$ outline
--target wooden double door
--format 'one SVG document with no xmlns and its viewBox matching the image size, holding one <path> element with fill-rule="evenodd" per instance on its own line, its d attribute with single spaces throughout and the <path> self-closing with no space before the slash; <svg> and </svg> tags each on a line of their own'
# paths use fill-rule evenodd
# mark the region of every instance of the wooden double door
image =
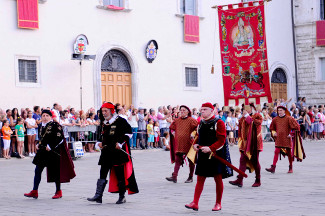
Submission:
<svg viewBox="0 0 325 216">
<path fill-rule="evenodd" d="M 287 100 L 287 83 L 271 83 L 271 92 L 273 100 L 276 99 L 282 99 Z"/>
<path fill-rule="evenodd" d="M 128 106 L 132 104 L 132 84 L 131 73 L 129 72 L 112 72 L 102 71 L 101 74 L 101 85 L 102 101 L 111 102 L 115 104 L 115 103 L 119 103 L 122 105 L 126 105 Z"/>
</svg>

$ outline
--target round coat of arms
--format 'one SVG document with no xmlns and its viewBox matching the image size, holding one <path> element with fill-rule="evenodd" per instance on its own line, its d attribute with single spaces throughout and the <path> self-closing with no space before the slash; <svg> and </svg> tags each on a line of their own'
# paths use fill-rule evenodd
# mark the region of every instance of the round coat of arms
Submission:
<svg viewBox="0 0 325 216">
<path fill-rule="evenodd" d="M 146 53 L 145 51 L 146 59 L 147 59 L 149 63 L 152 63 L 155 59 L 157 55 L 158 45 L 156 41 L 154 40 L 150 40 L 147 45 L 146 48 Z"/>
</svg>

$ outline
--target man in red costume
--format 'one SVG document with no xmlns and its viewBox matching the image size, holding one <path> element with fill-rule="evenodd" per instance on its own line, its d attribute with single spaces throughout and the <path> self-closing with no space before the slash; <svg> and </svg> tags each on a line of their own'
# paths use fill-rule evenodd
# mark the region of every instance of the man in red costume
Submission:
<svg viewBox="0 0 325 216">
<path fill-rule="evenodd" d="M 261 131 L 261 125 L 263 121 L 263 117 L 258 113 L 253 114 L 253 109 L 256 111 L 254 104 L 250 104 L 250 106 L 243 106 L 242 110 L 243 116 L 239 121 L 238 132 L 239 136 L 239 140 L 238 145 L 241 157 L 240 158 L 240 162 L 239 169 L 245 173 L 247 167 L 251 170 L 249 171 L 255 170 L 256 178 L 255 182 L 251 187 L 259 187 L 261 184 L 261 177 L 260 173 L 261 167 L 259 161 L 259 154 L 263 149 L 263 141 Z M 230 184 L 240 187 L 242 187 L 243 183 L 243 176 L 239 174 L 236 181 L 229 181 Z"/>
<path fill-rule="evenodd" d="M 43 110 L 41 116 L 42 121 L 39 125 L 39 143 L 36 147 L 38 151 L 32 163 L 36 165 L 35 171 L 34 182 L 33 190 L 29 193 L 25 193 L 24 196 L 33 198 L 38 199 L 38 188 L 41 180 L 41 176 L 43 171 L 46 166 L 47 168 L 47 182 L 55 182 L 56 186 L 56 194 L 51 198 L 55 199 L 62 198 L 61 182 L 62 183 L 70 182 L 71 179 L 75 177 L 74 166 L 69 152 L 67 146 L 63 133 L 62 126 L 60 125 L 51 118 L 53 118 L 52 114 L 50 110 Z"/>
<path fill-rule="evenodd" d="M 102 203 L 102 198 L 105 187 L 107 183 L 107 176 L 110 171 L 109 192 L 114 193 L 119 193 L 119 198 L 115 204 L 122 204 L 126 202 L 125 195 L 127 189 L 129 194 L 134 194 L 139 192 L 134 173 L 129 142 L 132 131 L 131 127 L 124 118 L 118 116 L 116 113 L 117 108 L 111 103 L 104 103 L 100 110 L 101 130 L 101 137 L 102 143 L 98 146 L 102 148 L 100 158 L 98 164 L 101 165 L 100 172 L 100 177 L 97 181 L 97 186 L 95 196 L 86 200 L 94 202 Z"/>
<path fill-rule="evenodd" d="M 281 105 L 277 107 L 277 112 L 278 116 L 273 119 L 270 128 L 273 138 L 274 136 L 275 142 L 275 149 L 273 163 L 270 168 L 266 168 L 266 171 L 273 173 L 275 172 L 276 164 L 277 162 L 282 149 L 284 153 L 288 156 L 289 164 L 289 169 L 288 173 L 293 173 L 292 163 L 293 159 L 293 156 L 291 152 L 292 146 L 292 141 L 291 139 L 293 135 L 291 133 L 292 130 L 296 130 L 299 131 L 300 127 L 296 120 L 292 117 L 291 117 L 289 112 L 285 106 Z"/>
<path fill-rule="evenodd" d="M 187 106 L 183 105 L 180 108 L 180 117 L 174 120 L 170 126 L 170 129 L 175 138 L 171 145 L 171 149 L 170 153 L 171 153 L 172 162 L 175 162 L 174 172 L 173 172 L 171 177 L 166 177 L 166 180 L 172 181 L 177 184 L 177 178 L 180 167 L 184 162 L 186 156 L 192 145 L 191 138 L 191 134 L 197 127 L 198 122 L 193 118 L 191 116 L 191 111 Z M 190 173 L 188 178 L 184 183 L 189 183 L 193 182 L 193 177 L 195 165 L 191 160 L 188 160 L 189 164 Z"/>
<path fill-rule="evenodd" d="M 197 164 L 195 173 L 197 176 L 197 183 L 195 188 L 194 197 L 193 201 L 189 204 L 185 205 L 186 208 L 191 209 L 198 211 L 199 207 L 198 205 L 201 194 L 203 190 L 204 184 L 206 177 L 213 177 L 216 184 L 216 202 L 214 207 L 211 211 L 217 211 L 221 210 L 221 203 L 223 191 L 223 183 L 222 178 L 228 177 L 232 175 L 232 171 L 229 172 L 229 168 L 227 167 L 218 160 L 210 155 L 214 153 L 230 162 L 230 158 L 229 151 L 227 144 L 225 144 L 226 138 L 226 130 L 224 122 L 220 119 L 216 118 L 214 114 L 214 106 L 210 103 L 203 103 L 201 109 L 201 115 L 202 119 L 198 128 L 198 143 L 193 146 L 196 151 L 198 152 L 197 157 Z"/>
</svg>

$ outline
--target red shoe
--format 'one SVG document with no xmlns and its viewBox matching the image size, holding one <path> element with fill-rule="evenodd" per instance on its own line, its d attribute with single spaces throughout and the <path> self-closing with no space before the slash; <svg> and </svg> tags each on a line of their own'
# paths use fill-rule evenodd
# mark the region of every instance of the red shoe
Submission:
<svg viewBox="0 0 325 216">
<path fill-rule="evenodd" d="M 251 186 L 254 187 L 260 187 L 261 185 L 261 183 L 260 178 L 256 178 L 255 183 Z"/>
<path fill-rule="evenodd" d="M 272 173 L 275 173 L 275 168 L 277 167 L 273 165 L 272 164 L 270 168 L 266 168 L 265 170 Z"/>
<path fill-rule="evenodd" d="M 193 202 L 189 203 L 191 204 L 186 204 L 185 207 L 189 209 L 193 209 L 194 211 L 198 211 L 199 207 L 198 204 L 197 204 Z"/>
<path fill-rule="evenodd" d="M 217 202 L 212 210 L 213 211 L 220 211 L 222 207 L 221 208 L 221 204 L 218 203 Z"/>
<path fill-rule="evenodd" d="M 239 179 L 238 179 L 234 181 L 229 181 L 229 183 L 235 186 L 242 187 L 243 185 L 243 181 Z"/>
<path fill-rule="evenodd" d="M 62 190 L 59 190 L 59 192 L 58 190 L 52 198 L 53 199 L 57 199 L 62 198 Z"/>
<path fill-rule="evenodd" d="M 36 199 L 38 198 L 38 190 L 33 190 L 29 193 L 25 193 L 24 196 L 26 197 L 30 197 Z"/>
<path fill-rule="evenodd" d="M 256 182 L 251 186 L 254 187 L 260 187 L 261 185 L 261 183 L 260 182 Z"/>
<path fill-rule="evenodd" d="M 292 166 L 289 166 L 289 170 L 288 173 L 293 173 L 293 171 Z"/>
<path fill-rule="evenodd" d="M 177 178 L 172 176 L 170 177 L 166 177 L 167 182 L 168 181 L 171 181 L 175 183 L 177 183 Z"/>
</svg>

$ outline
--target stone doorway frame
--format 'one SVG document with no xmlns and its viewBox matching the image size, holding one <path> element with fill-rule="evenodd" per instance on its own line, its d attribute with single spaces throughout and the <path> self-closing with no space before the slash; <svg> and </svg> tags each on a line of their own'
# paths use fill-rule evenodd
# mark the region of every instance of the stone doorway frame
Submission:
<svg viewBox="0 0 325 216">
<path fill-rule="evenodd" d="M 275 61 L 271 66 L 269 70 L 269 74 L 270 86 L 271 88 L 271 82 L 272 76 L 274 72 L 277 68 L 279 68 L 283 69 L 287 79 L 287 97 L 288 99 L 292 98 L 292 102 L 296 101 L 295 88 L 296 90 L 296 80 L 295 76 L 286 65 L 278 61 Z"/>
<path fill-rule="evenodd" d="M 101 106 L 102 101 L 101 84 L 101 65 L 104 55 L 109 51 L 114 49 L 117 50 L 121 51 L 127 58 L 131 67 L 131 76 L 132 82 L 131 80 L 132 90 L 132 104 L 136 107 L 138 107 L 138 72 L 139 74 L 138 66 L 133 55 L 130 51 L 120 44 L 116 42 L 108 42 L 100 47 L 96 54 L 96 58 L 94 62 L 93 72 L 94 100 L 95 109 L 99 109 Z"/>
</svg>

